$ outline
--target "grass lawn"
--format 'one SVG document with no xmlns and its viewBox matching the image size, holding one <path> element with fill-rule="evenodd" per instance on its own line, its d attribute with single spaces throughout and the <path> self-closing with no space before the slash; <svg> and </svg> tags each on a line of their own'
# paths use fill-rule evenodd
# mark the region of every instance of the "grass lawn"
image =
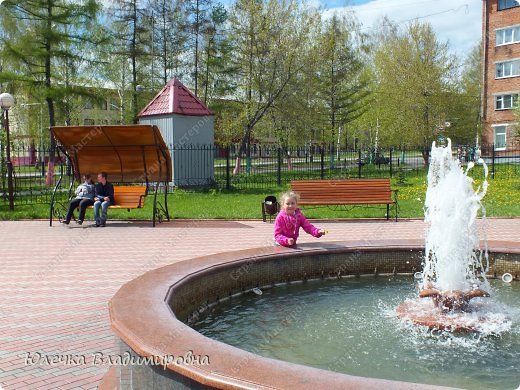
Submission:
<svg viewBox="0 0 520 390">
<path fill-rule="evenodd" d="M 235 191 L 220 191 L 216 190 L 196 191 L 176 190 L 168 195 L 168 206 L 171 219 L 261 219 L 261 204 L 266 195 L 274 195 L 278 197 L 288 187 L 276 187 L 269 189 L 254 189 Z M 505 179 L 490 179 L 488 191 L 483 201 L 487 216 L 494 217 L 505 217 L 520 216 L 520 177 Z M 407 179 L 405 185 L 398 186 L 395 178 L 392 187 L 399 190 L 399 217 L 406 218 L 423 218 L 424 214 L 423 208 L 426 190 L 426 177 L 416 177 Z M 344 208 L 322 207 L 312 208 L 306 207 L 302 208 L 306 216 L 313 219 L 348 218 L 385 218 L 386 206 L 382 205 L 371 207 L 364 206 Z M 49 204 L 25 205 L 15 205 L 15 212 L 9 212 L 7 202 L 3 201 L 0 205 L 0 220 L 38 219 L 49 219 Z M 125 210 L 109 210 L 110 219 L 140 219 L 151 220 L 152 212 L 153 196 L 147 196 L 144 209 L 134 209 L 129 212 Z M 93 219 L 93 211 L 88 209 L 86 219 Z M 476 180 L 476 185 L 480 185 L 482 180 Z M 165 196 L 157 196 L 162 201 Z M 394 216 L 392 208 L 389 213 Z"/>
</svg>

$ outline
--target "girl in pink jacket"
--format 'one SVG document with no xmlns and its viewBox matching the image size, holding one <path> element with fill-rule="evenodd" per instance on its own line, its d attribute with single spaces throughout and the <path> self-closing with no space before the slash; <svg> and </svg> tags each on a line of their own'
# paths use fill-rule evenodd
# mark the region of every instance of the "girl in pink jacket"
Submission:
<svg viewBox="0 0 520 390">
<path fill-rule="evenodd" d="M 295 192 L 290 191 L 281 195 L 281 210 L 277 216 L 275 222 L 274 236 L 276 244 L 283 246 L 295 246 L 299 234 L 299 230 L 301 226 L 306 233 L 318 238 L 325 234 L 325 230 L 316 228 L 308 221 L 297 206 L 298 196 Z"/>
</svg>

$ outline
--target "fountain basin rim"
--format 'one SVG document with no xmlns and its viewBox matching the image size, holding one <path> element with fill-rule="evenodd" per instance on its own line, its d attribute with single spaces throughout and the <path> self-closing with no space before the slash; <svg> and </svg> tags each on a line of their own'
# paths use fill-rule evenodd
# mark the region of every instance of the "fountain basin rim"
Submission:
<svg viewBox="0 0 520 390">
<path fill-rule="evenodd" d="M 264 247 L 205 256 L 179 262 L 150 271 L 123 285 L 109 302 L 109 311 L 111 326 L 116 335 L 141 356 L 183 356 L 190 350 L 194 355 L 208 356 L 211 364 L 207 366 L 168 363 L 168 369 L 208 386 L 227 389 L 244 388 L 297 388 L 301 389 L 330 388 L 358 388 L 419 389 L 438 388 L 440 387 L 379 379 L 365 378 L 342 374 L 263 357 L 205 337 L 176 318 L 167 302 L 177 285 L 188 282 L 207 272 L 222 267 L 277 257 L 294 257 L 301 253 L 314 255 L 366 251 L 384 251 L 394 249 L 416 251 L 421 251 L 425 248 L 422 240 L 349 241 L 303 244 L 296 248 Z M 496 241 L 496 246 L 501 249 L 507 248 L 507 252 L 520 253 L 520 244 Z M 494 245 L 488 242 L 489 251 L 494 251 Z"/>
</svg>

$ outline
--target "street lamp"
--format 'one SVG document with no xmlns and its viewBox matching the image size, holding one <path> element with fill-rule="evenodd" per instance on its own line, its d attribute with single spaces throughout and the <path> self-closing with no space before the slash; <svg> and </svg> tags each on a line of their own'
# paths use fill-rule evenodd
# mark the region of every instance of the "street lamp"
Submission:
<svg viewBox="0 0 520 390">
<path fill-rule="evenodd" d="M 7 93 L 2 93 L 0 96 L 0 106 L 2 109 L 2 116 L 4 120 L 4 126 L 6 133 L 6 153 L 8 181 L 9 210 L 14 210 L 13 187 L 13 171 L 12 164 L 10 156 L 10 147 L 9 124 L 8 111 L 14 104 L 14 97 Z"/>
</svg>

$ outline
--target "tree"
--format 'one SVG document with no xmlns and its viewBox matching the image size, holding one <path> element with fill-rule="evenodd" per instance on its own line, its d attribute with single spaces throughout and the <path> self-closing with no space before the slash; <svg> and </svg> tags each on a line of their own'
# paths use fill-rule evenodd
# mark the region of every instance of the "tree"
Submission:
<svg viewBox="0 0 520 390">
<path fill-rule="evenodd" d="M 155 89 L 154 81 L 156 71 L 154 65 L 155 58 L 159 59 L 160 66 L 159 71 L 162 84 L 166 84 L 174 75 L 178 78 L 182 78 L 182 66 L 183 62 L 182 58 L 186 56 L 188 35 L 185 29 L 182 21 L 185 17 L 184 10 L 181 5 L 181 1 L 153 0 L 150 5 L 152 10 L 152 63 L 151 73 L 152 77 L 151 88 Z"/>
<path fill-rule="evenodd" d="M 398 30 L 393 34 L 384 38 L 376 49 L 374 57 L 374 67 L 376 79 L 376 109 L 379 114 L 378 121 L 381 126 L 381 135 L 385 137 L 386 141 L 400 144 L 411 143 L 423 146 L 423 157 L 426 164 L 428 162 L 430 146 L 437 136 L 440 128 L 447 118 L 449 103 L 445 96 L 453 89 L 455 61 L 448 53 L 448 44 L 438 41 L 430 25 L 414 22 L 402 30 Z"/>
<path fill-rule="evenodd" d="M 301 7 L 298 2 L 291 0 L 287 1 L 269 0 L 265 1 L 247 0 L 240 0 L 235 4 L 230 18 L 231 26 L 231 35 L 235 38 L 238 93 L 241 95 L 238 100 L 242 101 L 242 111 L 237 119 L 244 130 L 234 173 L 238 173 L 240 165 L 240 156 L 246 151 L 249 162 L 249 143 L 253 129 L 275 103 L 286 97 L 287 86 L 302 70 L 305 64 L 302 60 L 305 52 L 309 45 L 309 33 L 313 24 L 318 20 L 316 14 Z"/>
<path fill-rule="evenodd" d="M 228 19 L 228 14 L 225 8 L 220 4 L 218 4 L 212 8 L 210 16 L 204 29 L 203 40 L 204 46 L 203 53 L 203 57 L 200 62 L 201 66 L 200 77 L 200 84 L 203 90 L 202 95 L 202 100 L 207 104 L 209 99 L 221 96 L 226 96 L 234 92 L 236 85 L 233 81 L 233 76 L 237 70 L 232 61 L 234 50 L 233 43 L 225 29 L 225 25 Z"/>
<path fill-rule="evenodd" d="M 138 7 L 138 0 L 117 0 L 118 7 L 112 9 L 113 24 L 112 26 L 113 36 L 112 38 L 115 45 L 112 49 L 110 55 L 122 57 L 130 62 L 131 106 L 132 120 L 133 124 L 138 122 L 137 116 L 139 111 L 138 84 L 150 85 L 142 79 L 151 59 L 151 44 L 149 23 L 151 16 L 148 9 L 142 9 Z M 125 89 L 121 92 L 124 96 L 127 90 L 125 85 Z"/>
<path fill-rule="evenodd" d="M 2 5 L 7 12 L 3 17 L 4 25 L 8 27 L 7 34 L 3 36 L 1 44 L 4 56 L 10 56 L 13 66 L 0 72 L 0 82 L 8 80 L 29 87 L 33 93 L 44 98 L 47 104 L 49 123 L 51 127 L 56 125 L 56 115 L 55 102 L 61 102 L 64 97 L 78 92 L 78 88 L 65 83 L 56 69 L 60 61 L 71 63 L 78 61 L 85 56 L 76 50 L 78 44 L 95 41 L 89 32 L 92 25 L 96 21 L 96 17 L 99 6 L 95 0 L 89 0 L 82 2 L 73 2 L 62 0 L 29 0 L 21 2 L 10 0 L 5 0 Z M 54 140 L 51 136 L 47 184 L 53 183 L 55 151 L 56 147 Z"/>
<path fill-rule="evenodd" d="M 361 44 L 355 45 L 354 36 L 357 29 L 359 37 L 359 28 L 355 19 L 347 16 L 340 17 L 336 14 L 326 22 L 319 38 L 319 50 L 317 66 L 315 73 L 318 103 L 323 107 L 324 121 L 329 126 L 323 128 L 322 142 L 328 141 L 334 143 L 340 127 L 345 126 L 358 117 L 366 110 L 366 99 L 369 94 L 368 83 L 364 76 L 363 65 L 359 51 L 363 48 Z"/>
<path fill-rule="evenodd" d="M 447 119 L 450 123 L 449 127 L 444 129 L 446 136 L 451 138 L 454 144 L 466 144 L 478 142 L 478 135 L 480 128 L 480 114 L 482 78 L 481 61 L 481 44 L 477 44 L 470 52 L 462 64 L 462 69 L 454 90 L 449 96 L 450 103 L 447 115 Z"/>
<path fill-rule="evenodd" d="M 199 93 L 198 83 L 199 79 L 199 65 L 201 53 L 201 39 L 204 33 L 206 26 L 210 24 L 211 0 L 190 0 L 185 2 L 184 2 L 186 18 L 187 19 L 186 26 L 186 31 L 192 36 L 193 48 L 192 78 L 194 83 L 194 92 L 197 97 Z"/>
</svg>

